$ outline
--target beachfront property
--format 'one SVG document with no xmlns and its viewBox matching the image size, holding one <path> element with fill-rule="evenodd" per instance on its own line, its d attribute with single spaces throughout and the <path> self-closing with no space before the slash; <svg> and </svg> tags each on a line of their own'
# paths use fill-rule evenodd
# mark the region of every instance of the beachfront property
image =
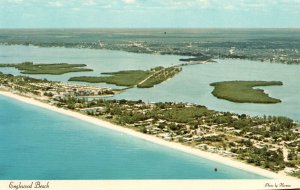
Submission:
<svg viewBox="0 0 300 190">
<path fill-rule="evenodd" d="M 266 169 L 276 172 L 285 172 L 288 174 L 298 174 L 300 169 L 299 160 L 300 137 L 299 139 L 299 123 L 287 118 L 271 116 L 267 117 L 253 117 L 243 114 L 237 114 L 226 112 L 219 112 L 207 109 L 206 107 L 188 103 L 147 103 L 140 101 L 116 100 L 106 100 L 98 98 L 116 93 L 113 89 L 74 84 L 68 84 L 53 82 L 25 77 L 0 74 L 0 89 L 30 97 L 60 107 L 114 123 L 139 132 L 150 135 L 169 141 L 178 143 L 198 149 L 234 159 Z M 87 99 L 81 97 L 89 97 L 93 97 L 97 96 L 97 99 Z"/>
<path fill-rule="evenodd" d="M 85 98 L 92 97 L 96 98 L 97 97 L 111 96 L 118 92 L 117 90 L 113 90 L 110 88 L 87 85 L 70 84 L 58 82 L 52 82 L 45 80 L 36 80 L 31 78 L 23 77 L 14 77 L 8 76 L 10 77 L 1 77 L 1 89 L 9 89 L 20 92 L 25 94 L 29 92 L 34 96 L 41 97 L 45 100 L 52 98 L 56 100 L 70 96 L 80 97 Z"/>
</svg>

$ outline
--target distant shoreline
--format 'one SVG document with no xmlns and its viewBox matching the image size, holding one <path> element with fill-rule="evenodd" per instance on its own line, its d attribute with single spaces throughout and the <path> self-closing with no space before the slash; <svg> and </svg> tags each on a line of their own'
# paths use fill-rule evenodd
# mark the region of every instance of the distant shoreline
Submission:
<svg viewBox="0 0 300 190">
<path fill-rule="evenodd" d="M 164 52 L 148 52 L 132 51 L 124 49 L 114 48 L 105 48 L 85 47 L 81 47 L 74 45 L 75 46 L 55 45 L 51 45 L 47 44 L 47 45 L 43 44 L 27 43 L 20 43 L 0 42 L 0 46 L 31 46 L 39 48 L 67 48 L 82 49 L 99 50 L 114 51 L 118 51 L 128 53 L 138 54 L 157 55 L 182 56 L 180 57 L 193 57 L 190 59 L 196 58 L 196 59 L 203 56 L 203 54 L 202 53 L 198 54 L 190 53 L 184 53 Z M 242 56 L 228 55 L 224 55 L 222 56 L 213 56 L 210 58 L 211 62 L 215 62 L 214 60 L 218 59 L 225 60 L 229 59 L 238 60 L 257 61 L 271 63 L 286 64 L 295 65 L 299 65 L 299 63 L 285 63 L 282 61 L 274 61 L 266 59 L 267 60 L 261 59 L 254 59 Z M 188 62 L 181 65 L 182 66 L 187 65 Z M 194 63 L 190 63 L 193 64 L 200 64 L 196 62 Z M 228 32 L 231 29 L 227 29 Z M 2 30 L 5 31 L 3 28 Z M 42 28 L 41 31 L 43 30 Z M 0 31 L 1 32 L 1 28 Z"/>
<path fill-rule="evenodd" d="M 94 124 L 98 126 L 110 129 L 119 132 L 123 133 L 157 144 L 180 151 L 220 163 L 239 169 L 249 172 L 257 174 L 268 178 L 277 179 L 292 180 L 296 180 L 295 178 L 285 175 L 287 174 L 281 173 L 279 174 L 266 170 L 240 162 L 236 160 L 231 159 L 227 157 L 223 157 L 219 155 L 203 151 L 183 145 L 179 144 L 180 143 L 169 142 L 154 136 L 148 135 L 120 126 L 111 123 L 106 121 L 72 111 L 59 108 L 37 100 L 8 92 L 0 91 L 0 95 L 2 95 L 22 102 L 36 106 L 69 116 L 86 122 Z"/>
<path fill-rule="evenodd" d="M 69 27 L 65 28 L 61 27 L 61 28 L 54 27 L 50 28 L 44 27 L 40 27 L 38 28 L 1 28 L 0 31 L 14 30 L 18 30 L 22 31 L 23 30 L 27 31 L 42 30 L 61 30 L 65 31 L 65 30 L 94 31 L 94 30 L 105 31 L 118 30 L 123 31 L 121 30 L 130 31 L 158 31 L 162 30 L 173 31 L 173 30 L 184 31 L 197 30 L 201 31 L 222 30 L 226 31 L 230 30 L 241 31 L 270 31 L 274 30 L 285 31 L 299 31 L 300 29 L 299 27 L 291 27 L 293 28 L 285 27 L 264 27 L 266 28 L 260 27 L 208 27 L 202 28 L 198 27 L 188 27 L 190 28 L 182 27 L 169 27 L 165 28 L 161 27 L 151 28 L 140 27 L 134 28 L 129 28 L 123 27 L 125 28 L 109 27 L 98 27 L 92 28 L 94 27 L 79 28 Z"/>
</svg>

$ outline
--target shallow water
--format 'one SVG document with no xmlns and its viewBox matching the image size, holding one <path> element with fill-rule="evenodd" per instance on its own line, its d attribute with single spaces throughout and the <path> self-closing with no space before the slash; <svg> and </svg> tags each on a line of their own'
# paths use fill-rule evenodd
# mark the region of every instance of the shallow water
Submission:
<svg viewBox="0 0 300 190">
<path fill-rule="evenodd" d="M 259 179 L 264 177 L 215 162 L 165 147 L 121 133 L 80 121 L 76 119 L 30 105 L 2 96 L 0 96 L 0 180 L 25 179 Z M 214 168 L 218 168 L 218 172 L 214 172 Z"/>
<path fill-rule="evenodd" d="M 265 63 L 243 60 L 217 60 L 217 63 L 212 63 L 208 65 L 199 65 L 184 67 L 182 72 L 171 80 L 169 80 L 151 89 L 131 89 L 124 93 L 115 96 L 120 99 L 140 99 L 151 102 L 162 101 L 190 102 L 207 106 L 208 108 L 221 111 L 229 111 L 239 113 L 244 113 L 252 115 L 269 115 L 286 116 L 300 121 L 300 95 L 299 91 L 300 87 L 300 66 L 296 65 L 290 65 Z M 272 97 L 277 98 L 282 100 L 282 103 L 272 104 L 234 103 L 229 101 L 216 98 L 211 93 L 213 89 L 209 84 L 213 82 L 224 81 L 230 81 L 233 80 L 254 80 L 277 81 L 282 81 L 284 86 L 278 86 L 258 87 L 265 90 Z"/>
</svg>

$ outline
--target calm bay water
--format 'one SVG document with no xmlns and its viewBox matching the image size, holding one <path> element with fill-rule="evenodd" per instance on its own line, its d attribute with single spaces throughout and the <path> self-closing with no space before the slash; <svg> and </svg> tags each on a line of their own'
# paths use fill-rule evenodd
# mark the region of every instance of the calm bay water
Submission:
<svg viewBox="0 0 300 190">
<path fill-rule="evenodd" d="M 300 119 L 300 95 L 299 91 L 300 87 L 300 65 L 292 65 L 265 63 L 243 60 L 217 60 L 217 63 L 212 63 L 208 65 L 199 65 L 184 67 L 182 72 L 171 80 L 149 89 L 131 89 L 126 92 L 115 97 L 122 99 L 141 99 L 145 101 L 166 101 L 189 102 L 204 105 L 211 109 L 222 111 L 229 111 L 237 113 L 243 113 L 251 115 L 267 115 L 286 116 L 299 121 Z M 283 86 L 258 87 L 264 90 L 272 97 L 278 98 L 282 100 L 282 102 L 277 104 L 262 104 L 240 103 L 235 103 L 217 98 L 212 95 L 213 88 L 209 84 L 213 82 L 224 81 L 230 81 L 233 80 L 250 80 L 283 81 Z"/>
<path fill-rule="evenodd" d="M 179 56 L 167 56 L 143 54 L 136 54 L 119 51 L 86 49 L 64 48 L 40 48 L 33 46 L 21 46 L 17 45 L 13 46 L 0 46 L 0 63 L 20 63 L 26 61 L 31 61 L 35 63 L 67 63 L 86 64 L 88 68 L 92 68 L 94 72 L 87 72 L 69 73 L 62 75 L 28 75 L 38 78 L 46 78 L 51 80 L 67 82 L 70 77 L 87 75 L 92 76 L 99 76 L 103 72 L 113 72 L 121 70 L 137 70 L 139 69 L 144 70 L 163 65 L 167 66 L 179 63 Z M 12 74 L 20 74 L 19 70 L 12 68 L 0 68 L 0 71 L 8 72 Z M 116 86 L 102 83 L 98 86 L 107 86 L 116 88 Z"/>
<path fill-rule="evenodd" d="M 76 119 L 30 105 L 2 96 L 0 96 L 0 179 L 110 179 L 258 179 L 264 177 L 201 158 L 168 148 L 127 135 L 80 121 Z M 217 166 L 218 172 L 213 171 Z"/>
<path fill-rule="evenodd" d="M 184 67 L 182 72 L 174 78 L 152 88 L 148 89 L 131 89 L 114 97 L 120 99 L 143 100 L 149 102 L 167 101 L 184 102 L 189 102 L 204 105 L 211 109 L 222 111 L 228 111 L 253 115 L 280 115 L 289 117 L 296 120 L 300 120 L 300 95 L 299 91 L 300 85 L 300 65 L 291 65 L 271 63 L 265 63 L 253 61 L 241 60 L 216 60 L 217 63 Z M 94 75 L 100 75 L 101 72 L 109 72 L 130 69 L 147 69 L 159 66 L 168 66 L 178 64 L 181 56 L 137 54 L 117 51 L 65 48 L 40 48 L 32 46 L 0 46 L 0 63 L 17 63 L 25 61 L 29 61 L 45 63 L 56 63 L 60 62 L 75 63 L 84 63 L 94 70 L 93 72 L 75 73 L 70 73 L 58 76 L 44 75 L 31 75 L 32 77 L 45 78 L 52 80 L 57 80 L 66 82 L 71 76 Z M 213 88 L 209 86 L 209 83 L 229 80 L 268 80 L 266 81 L 278 80 L 283 82 L 284 86 L 263 87 L 271 96 L 282 100 L 282 103 L 274 104 L 264 104 L 234 103 L 224 100 L 218 99 L 211 95 Z M 6 73 L 19 74 L 18 70 L 10 68 L 2 68 L 0 70 Z M 114 85 L 100 84 L 96 85 L 115 87 Z"/>
</svg>

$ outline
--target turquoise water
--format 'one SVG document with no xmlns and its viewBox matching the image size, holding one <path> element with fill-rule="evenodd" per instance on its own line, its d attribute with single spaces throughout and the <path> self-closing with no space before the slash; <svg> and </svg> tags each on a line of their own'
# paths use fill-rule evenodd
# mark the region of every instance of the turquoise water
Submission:
<svg viewBox="0 0 300 190">
<path fill-rule="evenodd" d="M 79 120 L 24 103 L 2 96 L 0 96 L 0 179 L 81 179 L 258 179 L 264 177 L 191 155 L 165 147 L 121 133 L 83 122 Z M 214 172 L 214 168 L 218 168 L 218 172 Z"/>
<path fill-rule="evenodd" d="M 299 91 L 300 85 L 300 65 L 291 65 L 242 60 L 216 60 L 217 63 L 184 67 L 182 72 L 174 77 L 174 78 L 152 88 L 148 89 L 131 89 L 112 98 L 138 100 L 140 99 L 149 102 L 167 101 L 184 102 L 189 102 L 204 105 L 211 109 L 222 111 L 228 111 L 253 115 L 278 115 L 286 116 L 299 121 L 300 119 L 300 95 Z M 90 68 L 94 69 L 94 72 L 76 73 L 71 73 L 59 76 L 43 75 L 30 75 L 39 78 L 47 78 L 51 80 L 67 81 L 71 76 L 90 75 L 98 75 L 102 72 L 106 72 L 117 71 L 127 69 L 147 69 L 158 66 L 168 66 L 178 64 L 179 60 L 183 56 L 138 54 L 118 51 L 84 49 L 66 48 L 40 48 L 32 46 L 0 46 L 0 63 L 16 63 L 26 61 L 30 61 L 48 63 L 58 62 L 77 63 L 85 63 Z M 234 103 L 224 100 L 218 99 L 210 94 L 213 89 L 209 84 L 213 82 L 224 81 L 229 80 L 279 80 L 283 82 L 284 86 L 263 87 L 271 96 L 282 100 L 282 103 L 274 104 L 264 104 Z M 10 68 L 2 68 L 0 70 L 6 73 L 19 74 L 18 70 Z M 99 86 L 106 86 L 115 87 L 115 86 L 101 83 Z"/>
</svg>

